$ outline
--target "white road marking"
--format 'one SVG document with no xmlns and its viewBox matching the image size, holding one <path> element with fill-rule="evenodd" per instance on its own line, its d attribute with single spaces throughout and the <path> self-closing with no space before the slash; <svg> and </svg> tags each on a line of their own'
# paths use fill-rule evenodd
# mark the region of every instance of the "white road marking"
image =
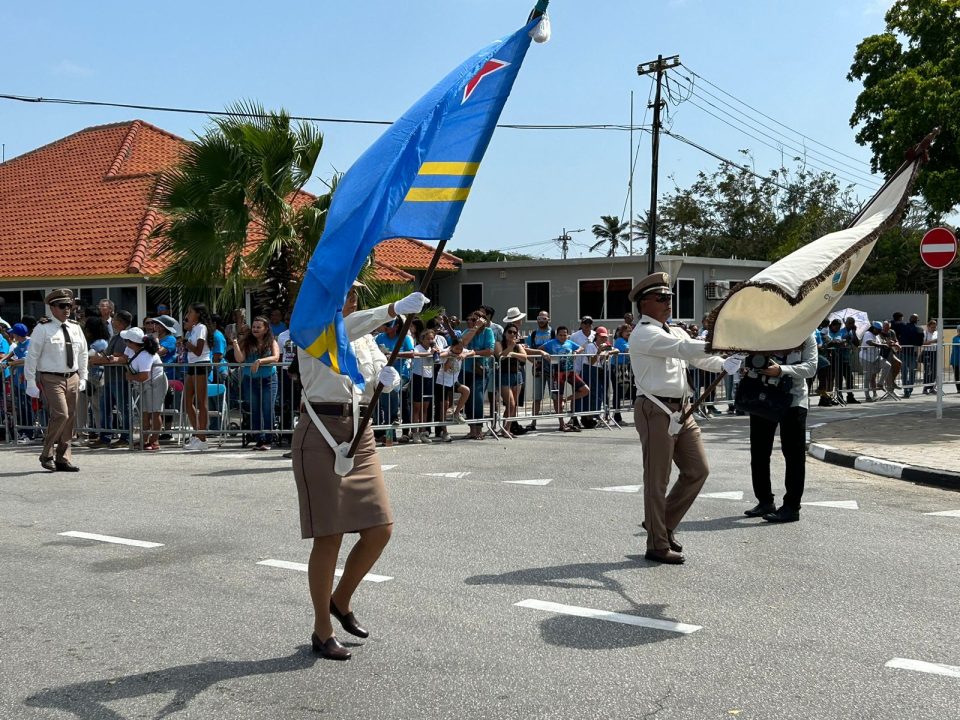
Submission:
<svg viewBox="0 0 960 720">
<path fill-rule="evenodd" d="M 960 517 L 960 510 L 949 510 L 947 511 L 941 511 L 935 512 L 925 513 L 923 514 L 933 516 L 956 517 Z"/>
<path fill-rule="evenodd" d="M 163 543 L 150 542 L 105 535 L 76 531 L 61 532 L 59 535 L 64 536 L 92 540 L 109 543 L 127 545 L 145 548 L 151 548 L 162 547 Z"/>
<path fill-rule="evenodd" d="M 502 481 L 507 484 L 514 484 L 536 486 L 545 486 L 551 483 L 553 479 L 533 479 L 529 480 Z"/>
<path fill-rule="evenodd" d="M 266 560 L 257 562 L 257 564 L 266 566 L 292 570 L 303 572 L 307 572 L 308 568 L 307 564 L 273 559 Z M 368 574 L 363 577 L 364 581 L 379 583 L 388 581 L 394 579 L 392 576 L 388 576 L 373 574 Z M 340 577 L 343 573 L 343 569 L 335 569 L 335 576 Z"/>
<path fill-rule="evenodd" d="M 859 509 L 858 503 L 853 500 L 845 500 L 841 501 L 828 501 L 806 502 L 803 503 L 804 506 L 815 506 L 835 508 L 842 509 L 855 510 Z"/>
<path fill-rule="evenodd" d="M 960 666 L 953 666 L 903 658 L 894 658 L 886 663 L 885 667 L 908 670 L 956 678 L 960 678 Z"/>
<path fill-rule="evenodd" d="M 854 462 L 854 469 L 897 479 L 901 477 L 905 465 L 877 458 L 866 456 L 858 456 Z"/>
<path fill-rule="evenodd" d="M 459 472 L 437 473 L 426 473 L 423 475 L 430 477 L 438 477 L 458 479 L 462 479 L 471 474 L 468 470 L 465 472 Z"/>
<path fill-rule="evenodd" d="M 825 459 L 826 452 L 835 449 L 833 446 L 819 443 L 815 443 L 810 445 L 810 452 L 816 459 L 823 460 Z"/>
<path fill-rule="evenodd" d="M 827 424 L 822 422 L 821 423 L 817 423 L 808 425 L 808 429 L 813 429 L 821 427 L 822 427 Z"/>
<path fill-rule="evenodd" d="M 536 609 L 561 614 L 607 621 L 636 626 L 668 631 L 683 634 L 690 634 L 702 629 L 701 626 L 687 624 L 670 621 L 639 616 L 537 600 L 528 599 L 514 604 L 515 606 Z"/>
<path fill-rule="evenodd" d="M 735 500 L 743 500 L 744 495 L 743 491 L 727 491 L 723 492 L 701 493 L 698 497 L 705 498 Z"/>
<path fill-rule="evenodd" d="M 642 487 L 642 485 L 625 485 L 619 486 L 595 487 L 590 489 L 610 492 L 631 493 L 638 493 Z"/>
<path fill-rule="evenodd" d="M 395 468 L 398 466 L 395 464 L 383 464 L 382 463 L 381 468 L 383 471 L 387 471 Z"/>
</svg>

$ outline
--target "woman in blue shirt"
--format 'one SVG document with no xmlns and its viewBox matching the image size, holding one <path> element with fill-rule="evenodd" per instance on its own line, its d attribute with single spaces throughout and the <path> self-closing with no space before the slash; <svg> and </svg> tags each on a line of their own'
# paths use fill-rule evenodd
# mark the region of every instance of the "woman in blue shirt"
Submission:
<svg viewBox="0 0 960 720">
<path fill-rule="evenodd" d="M 243 367 L 243 394 L 249 400 L 251 408 L 251 428 L 255 436 L 256 443 L 255 450 L 265 451 L 270 449 L 270 443 L 273 427 L 274 408 L 277 386 L 276 364 L 280 361 L 280 351 L 266 318 L 259 316 L 254 319 L 249 331 L 238 340 L 233 341 L 234 352 L 237 361 L 250 367 Z"/>
<path fill-rule="evenodd" d="M 616 354 L 613 361 L 615 372 L 615 377 L 613 381 L 613 393 L 612 403 L 614 412 L 613 416 L 615 423 L 622 424 L 621 405 L 624 398 L 629 398 L 630 405 L 627 409 L 632 409 L 635 398 L 635 385 L 629 362 L 629 342 L 633 327 L 629 324 L 624 324 L 618 330 L 613 345 Z"/>
<path fill-rule="evenodd" d="M 482 420 L 484 400 L 486 393 L 488 378 L 492 370 L 492 358 L 496 344 L 495 337 L 482 313 L 475 311 L 467 317 L 468 329 L 462 339 L 468 349 L 474 351 L 474 356 L 464 360 L 464 383 L 471 389 L 470 398 L 466 408 L 468 420 Z M 482 421 L 469 424 L 469 439 L 482 439 L 483 435 Z"/>
</svg>

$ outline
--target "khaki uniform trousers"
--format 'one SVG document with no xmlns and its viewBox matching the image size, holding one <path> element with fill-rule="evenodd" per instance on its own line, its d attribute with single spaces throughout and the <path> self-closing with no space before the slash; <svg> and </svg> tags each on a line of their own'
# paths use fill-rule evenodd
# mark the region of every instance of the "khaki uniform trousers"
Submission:
<svg viewBox="0 0 960 720">
<path fill-rule="evenodd" d="M 48 421 L 41 458 L 53 458 L 58 462 L 70 462 L 72 457 L 71 442 L 74 433 L 76 410 L 79 398 L 79 378 L 77 374 L 67 377 L 42 372 L 37 375 L 42 385 L 48 416 Z M 54 445 L 56 450 L 54 455 Z"/>
<path fill-rule="evenodd" d="M 687 418 L 680 432 L 675 437 L 669 434 L 669 416 L 648 398 L 637 397 L 635 405 L 635 424 L 643 449 L 643 484 L 647 550 L 669 550 L 668 530 L 674 531 L 695 500 L 707 478 L 709 470 L 699 428 L 692 416 Z M 668 495 L 667 490 L 673 463 L 681 472 Z M 679 405 L 668 406 L 671 411 L 680 409 Z"/>
</svg>

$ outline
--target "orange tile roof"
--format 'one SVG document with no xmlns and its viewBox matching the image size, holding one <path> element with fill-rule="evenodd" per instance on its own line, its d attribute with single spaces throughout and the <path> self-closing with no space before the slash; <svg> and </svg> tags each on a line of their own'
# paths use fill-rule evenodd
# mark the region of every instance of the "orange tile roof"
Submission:
<svg viewBox="0 0 960 720">
<path fill-rule="evenodd" d="M 141 119 L 121 123 L 90 127 L 0 164 L 0 279 L 65 278 L 99 278 L 129 275 L 155 275 L 167 265 L 164 258 L 154 256 L 148 239 L 161 218 L 153 208 L 158 175 L 178 162 L 188 142 Z M 407 271 L 427 269 L 435 247 L 410 238 L 395 238 L 384 241 L 376 247 L 376 275 L 389 282 L 409 282 L 415 278 Z M 456 272 L 462 259 L 444 252 L 437 268 L 438 272 Z M 305 191 L 293 204 L 312 202 L 314 197 Z M 252 228 L 249 246 L 256 245 L 256 228 Z"/>
<path fill-rule="evenodd" d="M 406 270 L 426 270 L 435 252 L 435 247 L 421 241 L 409 238 L 392 238 L 381 242 L 375 248 L 374 253 L 376 260 Z M 463 260 L 454 255 L 444 252 L 437 266 L 437 272 L 454 272 L 460 269 Z"/>
<path fill-rule="evenodd" d="M 390 283 L 406 283 L 415 281 L 415 276 L 405 271 L 375 259 L 374 262 L 374 276 L 377 280 Z"/>
<path fill-rule="evenodd" d="M 135 121 L 91 127 L 0 164 L 0 278 L 33 278 L 118 276 L 140 273 L 147 252 L 146 240 L 157 218 L 149 209 L 158 173 L 176 163 L 185 146 L 184 140 L 140 120 Z"/>
</svg>

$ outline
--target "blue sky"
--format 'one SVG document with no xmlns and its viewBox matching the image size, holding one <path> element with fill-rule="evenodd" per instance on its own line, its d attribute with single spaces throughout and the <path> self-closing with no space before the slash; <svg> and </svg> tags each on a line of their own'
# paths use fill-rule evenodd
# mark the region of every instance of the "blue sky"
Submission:
<svg viewBox="0 0 960 720">
<path fill-rule="evenodd" d="M 448 71 L 487 42 L 520 28 L 535 0 L 448 0 L 284 2 L 168 2 L 160 3 L 78 2 L 8 3 L 0 11 L 5 37 L 0 53 L 0 93 L 212 109 L 246 98 L 299 115 L 394 120 Z M 861 198 L 870 196 L 869 152 L 856 144 L 848 122 L 860 86 L 845 79 L 855 47 L 863 37 L 883 30 L 883 14 L 892 0 L 805 1 L 752 0 L 552 0 L 550 11 L 554 36 L 548 44 L 532 46 L 501 121 L 528 124 L 629 123 L 630 91 L 635 92 L 636 124 L 642 123 L 652 80 L 636 76 L 637 63 L 678 53 L 684 66 L 762 112 L 834 150 L 808 144 L 821 157 L 810 162 L 840 164 L 845 175 L 866 179 L 856 189 Z M 546 131 L 498 129 L 449 247 L 512 248 L 540 243 L 525 251 L 557 257 L 552 240 L 566 229 L 587 228 L 576 236 L 571 256 L 585 255 L 592 238 L 588 229 L 604 214 L 621 215 L 625 204 L 630 152 L 627 133 L 589 130 Z M 203 116 L 0 101 L 0 137 L 8 159 L 88 126 L 140 118 L 189 139 L 206 124 Z M 711 94 L 734 101 L 700 80 L 692 100 L 670 107 L 672 130 L 730 159 L 748 147 L 761 174 L 781 164 L 781 153 L 705 114 Z M 325 147 L 317 167 L 321 177 L 346 168 L 383 131 L 380 127 L 324 124 Z M 666 136 L 660 146 L 660 189 L 691 183 L 700 170 L 713 171 L 717 161 Z M 649 204 L 650 138 L 640 133 L 634 194 L 635 214 Z M 789 142 L 804 141 L 769 120 L 759 118 Z"/>
</svg>

